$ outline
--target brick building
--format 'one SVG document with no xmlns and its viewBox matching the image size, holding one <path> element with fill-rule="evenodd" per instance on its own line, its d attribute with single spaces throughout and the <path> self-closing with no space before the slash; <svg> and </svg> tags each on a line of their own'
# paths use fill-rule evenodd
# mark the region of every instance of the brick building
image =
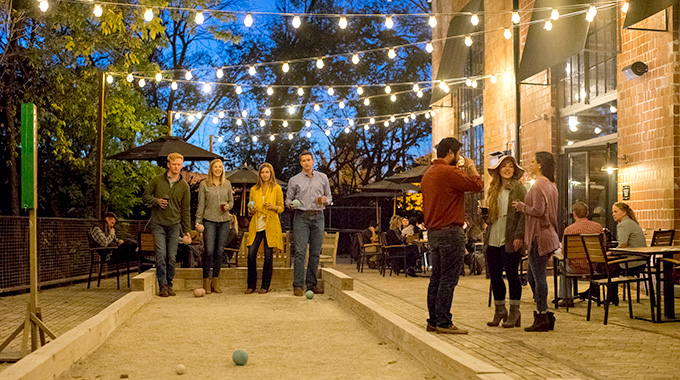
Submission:
<svg viewBox="0 0 680 380">
<path fill-rule="evenodd" d="M 570 223 L 570 205 L 578 199 L 589 203 L 594 219 L 612 230 L 611 205 L 617 201 L 625 201 L 633 208 L 642 228 L 680 228 L 680 67 L 679 63 L 680 5 L 664 8 L 675 1 L 657 0 L 603 1 L 549 0 L 433 0 L 431 9 L 439 21 L 434 30 L 432 109 L 436 110 L 433 125 L 433 144 L 448 136 L 458 137 L 464 144 L 465 153 L 476 161 L 479 169 L 487 168 L 498 153 L 510 151 L 526 165 L 539 150 L 551 151 L 558 160 L 557 182 L 560 193 L 560 223 L 562 228 Z M 480 20 L 476 27 L 471 21 L 473 13 Z M 628 66 L 641 61 L 630 70 Z M 468 208 L 473 209 L 473 197 Z"/>
</svg>

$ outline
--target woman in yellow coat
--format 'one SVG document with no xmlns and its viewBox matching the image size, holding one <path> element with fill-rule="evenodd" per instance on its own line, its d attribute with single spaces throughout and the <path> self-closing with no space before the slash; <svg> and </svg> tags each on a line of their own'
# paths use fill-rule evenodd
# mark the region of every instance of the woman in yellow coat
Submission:
<svg viewBox="0 0 680 380">
<path fill-rule="evenodd" d="M 255 186 L 251 188 L 248 206 L 248 210 L 252 218 L 250 223 L 247 243 L 248 247 L 248 286 L 245 293 L 250 294 L 256 291 L 257 274 L 256 259 L 260 244 L 264 242 L 264 254 L 265 254 L 261 287 L 258 293 L 263 294 L 268 292 L 273 270 L 273 248 L 283 250 L 282 230 L 279 215 L 284 209 L 282 188 L 277 184 L 272 164 L 264 163 L 259 167 L 258 180 Z"/>
</svg>

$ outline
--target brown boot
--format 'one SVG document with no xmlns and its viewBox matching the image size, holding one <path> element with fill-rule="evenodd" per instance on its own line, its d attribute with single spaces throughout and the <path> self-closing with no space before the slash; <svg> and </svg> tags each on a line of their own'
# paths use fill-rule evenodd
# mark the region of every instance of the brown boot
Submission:
<svg viewBox="0 0 680 380">
<path fill-rule="evenodd" d="M 212 280 L 211 285 L 210 285 L 213 292 L 218 293 L 222 293 L 222 291 L 220 287 L 219 286 L 219 278 L 217 277 L 213 277 Z"/>
<path fill-rule="evenodd" d="M 534 311 L 534 322 L 532 326 L 525 328 L 525 331 L 531 332 L 534 331 L 549 331 L 549 320 L 547 315 L 545 314 L 541 314 Z"/>
<path fill-rule="evenodd" d="M 204 289 L 206 294 L 210 294 L 211 292 L 211 282 L 210 278 L 204 278 L 203 281 L 203 289 Z"/>
</svg>

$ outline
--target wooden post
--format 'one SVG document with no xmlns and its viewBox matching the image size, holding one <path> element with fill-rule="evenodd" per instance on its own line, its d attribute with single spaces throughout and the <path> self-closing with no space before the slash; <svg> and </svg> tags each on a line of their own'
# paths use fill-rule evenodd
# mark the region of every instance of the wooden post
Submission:
<svg viewBox="0 0 680 380">
<path fill-rule="evenodd" d="M 172 110 L 168 110 L 167 113 L 167 125 L 169 130 L 168 132 L 168 136 L 172 136 L 173 111 Z"/>
<path fill-rule="evenodd" d="M 95 218 L 100 219 L 102 215 L 102 206 L 101 202 L 103 165 L 103 129 L 105 93 L 106 90 L 105 73 L 102 73 L 100 79 L 100 91 L 97 124 L 97 133 L 96 150 L 97 154 L 96 163 L 95 203 Z"/>
<path fill-rule="evenodd" d="M 215 136 L 211 135 L 210 136 L 210 148 L 209 150 L 212 154 L 213 150 L 213 137 Z"/>
</svg>

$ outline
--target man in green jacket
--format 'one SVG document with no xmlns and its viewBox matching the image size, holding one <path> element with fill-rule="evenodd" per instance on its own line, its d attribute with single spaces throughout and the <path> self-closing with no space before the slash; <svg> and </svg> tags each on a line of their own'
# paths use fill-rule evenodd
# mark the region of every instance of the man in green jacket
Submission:
<svg viewBox="0 0 680 380">
<path fill-rule="evenodd" d="M 150 226 L 154 239 L 156 258 L 156 268 L 159 287 L 159 297 L 175 296 L 172 286 L 175 270 L 176 257 L 180 233 L 185 241 L 190 239 L 190 190 L 188 184 L 182 178 L 180 173 L 183 165 L 183 156 L 178 153 L 172 153 L 167 156 L 168 171 L 152 178 L 147 186 L 143 195 L 143 202 L 151 208 Z"/>
</svg>

